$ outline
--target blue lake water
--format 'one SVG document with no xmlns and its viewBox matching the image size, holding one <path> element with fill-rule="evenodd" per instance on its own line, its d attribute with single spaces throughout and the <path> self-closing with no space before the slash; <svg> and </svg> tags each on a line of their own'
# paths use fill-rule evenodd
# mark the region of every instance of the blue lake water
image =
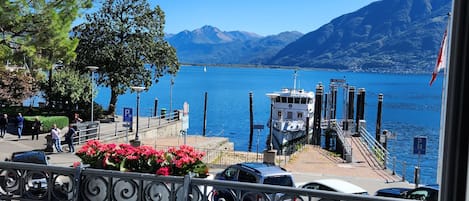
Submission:
<svg viewBox="0 0 469 201">
<path fill-rule="evenodd" d="M 293 88 L 293 70 L 279 69 L 234 68 L 214 67 L 208 67 L 206 72 L 200 67 L 183 67 L 174 79 L 174 84 L 171 91 L 169 76 L 165 76 L 146 92 L 141 92 L 141 116 L 149 116 L 153 113 L 154 100 L 158 98 L 158 108 L 174 109 L 182 109 L 183 104 L 186 100 L 190 106 L 190 127 L 187 132 L 191 135 L 201 135 L 203 126 L 204 93 L 208 92 L 207 125 L 207 136 L 220 136 L 229 138 L 235 145 L 236 150 L 246 151 L 249 143 L 249 92 L 253 92 L 253 100 L 254 120 L 255 124 L 266 124 L 270 114 L 270 99 L 264 94 L 286 88 Z M 397 156 L 397 160 L 407 162 L 406 171 L 406 179 L 412 181 L 414 167 L 418 162 L 418 156 L 413 154 L 413 138 L 420 135 L 427 136 L 427 154 L 420 156 L 421 174 L 421 183 L 436 183 L 442 84 L 441 77 L 430 87 L 428 83 L 431 75 L 385 74 L 303 70 L 298 72 L 297 83 L 297 88 L 314 91 L 317 84 L 322 83 L 328 92 L 330 78 L 345 78 L 348 84 L 357 88 L 365 88 L 366 92 L 365 115 L 368 131 L 374 136 L 377 113 L 378 94 L 382 93 L 384 97 L 383 106 L 382 128 L 397 134 L 397 139 L 388 141 L 388 149 Z M 123 107 L 136 107 L 136 93 L 119 96 L 116 114 L 122 114 Z M 257 141 L 259 136 L 259 151 L 264 150 L 268 128 L 259 133 L 255 131 L 253 146 L 253 152 L 257 150 Z M 96 101 L 106 108 L 109 103 L 110 91 L 105 88 L 100 88 Z M 338 118 L 342 117 L 342 103 L 341 90 L 339 90 L 338 109 Z M 398 173 L 403 172 L 400 163 Z M 172 98 L 169 97 L 172 90 Z"/>
</svg>

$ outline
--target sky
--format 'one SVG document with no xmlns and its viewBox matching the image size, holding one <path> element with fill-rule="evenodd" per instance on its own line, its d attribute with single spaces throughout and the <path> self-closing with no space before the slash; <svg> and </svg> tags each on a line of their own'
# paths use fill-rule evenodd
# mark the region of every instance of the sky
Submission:
<svg viewBox="0 0 469 201">
<path fill-rule="evenodd" d="M 302 33 L 307 33 L 315 30 L 335 18 L 347 13 L 353 12 L 377 0 L 269 0 L 164 0 L 148 0 L 152 6 L 159 5 L 165 13 L 166 19 L 165 32 L 173 34 L 186 30 L 192 31 L 205 25 L 210 25 L 218 28 L 223 31 L 244 31 L 253 32 L 263 36 L 274 35 L 286 31 L 298 31 Z"/>
</svg>

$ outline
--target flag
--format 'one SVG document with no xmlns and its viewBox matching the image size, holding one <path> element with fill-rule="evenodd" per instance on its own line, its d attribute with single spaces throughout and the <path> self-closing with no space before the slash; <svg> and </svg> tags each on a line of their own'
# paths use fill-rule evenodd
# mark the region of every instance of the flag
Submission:
<svg viewBox="0 0 469 201">
<path fill-rule="evenodd" d="M 443 37 L 443 39 L 441 43 L 438 55 L 436 62 L 435 68 L 432 74 L 432 77 L 429 84 L 432 85 L 432 84 L 436 79 L 436 77 L 439 71 L 444 68 L 446 67 L 447 53 L 447 47 L 446 49 L 447 41 L 447 30 L 445 30 Z"/>
</svg>

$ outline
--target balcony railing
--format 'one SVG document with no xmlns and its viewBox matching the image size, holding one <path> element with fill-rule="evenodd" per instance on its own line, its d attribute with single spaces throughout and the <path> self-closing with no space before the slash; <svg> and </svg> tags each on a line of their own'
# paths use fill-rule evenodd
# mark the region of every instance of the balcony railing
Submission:
<svg viewBox="0 0 469 201">
<path fill-rule="evenodd" d="M 301 189 L 297 188 L 226 181 L 212 180 L 200 178 L 194 178 L 189 175 L 184 177 L 166 176 L 159 176 L 148 174 L 124 172 L 78 167 L 63 167 L 11 162 L 0 162 L 0 200 L 96 200 L 130 200 L 138 201 L 142 200 L 197 201 L 212 201 L 216 199 L 217 192 L 223 191 L 228 192 L 228 197 L 223 200 L 231 199 L 235 201 L 245 200 L 253 197 L 257 200 L 275 201 L 292 200 L 316 200 L 316 198 L 323 198 L 337 200 L 350 200 L 405 201 L 401 199 L 359 195 L 344 194 L 333 192 Z"/>
</svg>

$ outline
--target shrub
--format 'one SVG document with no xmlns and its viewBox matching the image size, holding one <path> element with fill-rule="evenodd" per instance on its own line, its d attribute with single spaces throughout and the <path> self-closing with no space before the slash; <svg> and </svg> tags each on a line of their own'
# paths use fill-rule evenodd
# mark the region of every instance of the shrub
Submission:
<svg viewBox="0 0 469 201">
<path fill-rule="evenodd" d="M 68 117 L 64 116 L 37 116 L 42 123 L 42 126 L 41 133 L 45 133 L 50 131 L 54 125 L 52 124 L 56 124 L 58 128 L 63 128 L 68 126 L 69 122 L 69 121 Z M 24 119 L 25 119 L 24 124 L 24 133 L 27 134 L 31 134 L 32 132 L 32 126 L 35 120 L 36 116 L 25 116 Z"/>
</svg>

